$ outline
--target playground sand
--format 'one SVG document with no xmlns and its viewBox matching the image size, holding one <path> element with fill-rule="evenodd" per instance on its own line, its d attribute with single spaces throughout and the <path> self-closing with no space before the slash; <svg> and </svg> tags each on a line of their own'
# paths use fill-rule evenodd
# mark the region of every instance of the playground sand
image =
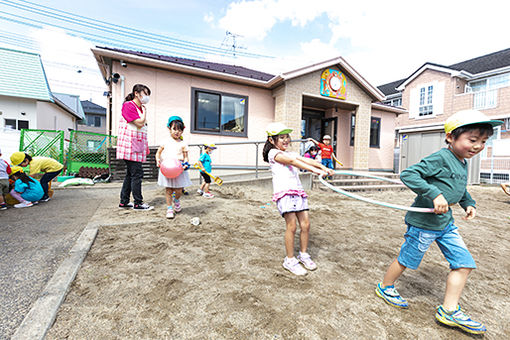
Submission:
<svg viewBox="0 0 510 340">
<path fill-rule="evenodd" d="M 388 266 L 398 253 L 405 229 L 403 212 L 357 201 L 332 192 L 315 189 L 309 193 L 311 232 L 309 251 L 319 267 L 305 277 L 297 277 L 282 268 L 284 221 L 270 201 L 271 188 L 227 186 L 212 188 L 217 197 L 211 200 L 196 195 L 194 189 L 182 201 L 184 209 L 174 220 L 166 220 L 163 190 L 144 190 L 145 200 L 157 207 L 152 212 L 118 210 L 115 202 L 98 210 L 94 218 L 109 226 L 102 227 L 69 292 L 46 339 L 352 339 L 472 339 L 469 335 L 436 323 L 434 316 L 436 306 L 441 304 L 449 267 L 434 243 L 428 251 L 419 269 L 406 271 L 397 284 L 399 291 L 411 303 L 408 311 L 390 307 L 374 294 L 374 290 Z M 473 318 L 484 322 L 489 330 L 484 339 L 501 339 L 510 337 L 510 284 L 510 199 L 500 188 L 475 186 L 468 189 L 478 204 L 478 217 L 471 221 L 462 220 L 462 209 L 458 206 L 452 208 L 460 231 L 479 267 L 470 276 L 461 300 L 462 306 Z M 411 204 L 414 194 L 408 191 L 367 193 L 372 198 L 400 204 Z M 189 221 L 197 215 L 202 223 L 195 227 Z"/>
</svg>

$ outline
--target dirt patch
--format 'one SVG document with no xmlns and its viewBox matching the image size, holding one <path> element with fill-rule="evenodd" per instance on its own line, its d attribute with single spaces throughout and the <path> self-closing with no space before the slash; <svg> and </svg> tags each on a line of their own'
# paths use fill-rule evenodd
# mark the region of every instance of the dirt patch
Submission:
<svg viewBox="0 0 510 340">
<path fill-rule="evenodd" d="M 435 309 L 442 301 L 448 266 L 435 244 L 431 248 L 417 271 L 408 270 L 396 285 L 410 304 L 409 310 L 400 310 L 387 305 L 375 295 L 374 289 L 401 246 L 405 229 L 403 222 L 404 212 L 368 204 L 328 191 L 317 190 L 310 192 L 311 224 L 310 252 L 319 268 L 305 277 L 297 277 L 282 269 L 284 221 L 278 214 L 274 203 L 270 203 L 271 188 L 225 186 L 220 189 L 215 187 L 216 198 L 209 200 L 192 194 L 183 197 L 183 211 L 173 220 L 164 219 L 165 207 L 163 190 L 143 192 L 156 209 L 150 212 L 121 211 L 109 206 L 99 210 L 94 219 L 110 225 L 102 227 L 70 290 L 46 339 L 150 339 L 328 339 L 351 338 L 389 339 L 468 339 L 473 336 L 437 324 L 434 317 Z M 470 276 L 461 301 L 463 307 L 472 317 L 485 323 L 488 329 L 485 339 L 502 339 L 510 336 L 510 287 L 508 283 L 510 271 L 510 201 L 500 187 L 470 187 L 471 194 L 478 203 L 478 218 L 469 222 L 462 220 L 462 208 L 454 207 L 454 215 L 461 232 L 479 267 Z M 400 204 L 411 204 L 414 195 L 411 191 L 367 193 L 369 197 Z M 201 225 L 192 227 L 189 219 L 200 216 Z"/>
</svg>

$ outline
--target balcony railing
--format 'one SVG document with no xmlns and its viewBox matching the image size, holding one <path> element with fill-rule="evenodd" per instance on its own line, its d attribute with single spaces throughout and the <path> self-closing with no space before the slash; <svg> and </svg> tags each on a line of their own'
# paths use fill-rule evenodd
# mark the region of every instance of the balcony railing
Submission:
<svg viewBox="0 0 510 340">
<path fill-rule="evenodd" d="M 482 91 L 478 91 L 473 93 L 473 108 L 476 109 L 482 109 L 493 108 L 497 106 L 497 89 L 493 89 L 495 90 Z"/>
</svg>

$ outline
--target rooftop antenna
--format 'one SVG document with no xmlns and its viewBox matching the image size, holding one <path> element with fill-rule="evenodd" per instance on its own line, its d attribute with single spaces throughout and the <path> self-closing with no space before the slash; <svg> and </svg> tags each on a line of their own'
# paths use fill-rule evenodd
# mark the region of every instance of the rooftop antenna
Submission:
<svg viewBox="0 0 510 340">
<path fill-rule="evenodd" d="M 246 49 L 245 47 L 241 47 L 237 45 L 237 38 L 241 38 L 244 36 L 237 34 L 233 33 L 229 31 L 226 31 L 226 35 L 221 45 L 223 47 L 229 48 L 227 52 L 227 53 L 231 52 L 234 58 L 236 57 L 236 49 Z"/>
</svg>

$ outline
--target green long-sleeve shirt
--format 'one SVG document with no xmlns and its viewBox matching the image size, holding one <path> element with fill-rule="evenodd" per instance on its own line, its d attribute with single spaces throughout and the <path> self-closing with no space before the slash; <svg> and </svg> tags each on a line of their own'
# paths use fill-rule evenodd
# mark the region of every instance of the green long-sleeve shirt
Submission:
<svg viewBox="0 0 510 340">
<path fill-rule="evenodd" d="M 412 205 L 414 207 L 425 207 L 434 208 L 433 200 L 441 193 L 450 205 L 458 203 L 465 209 L 469 206 L 475 207 L 475 202 L 466 190 L 467 182 L 467 162 L 459 160 L 450 149 L 444 148 L 426 157 L 416 164 L 411 166 L 403 171 L 400 176 L 402 182 L 418 195 Z M 452 212 L 450 208 L 447 213 L 438 215 L 431 213 L 407 212 L 405 219 L 406 223 L 425 229 L 432 230 L 442 230 L 453 221 Z"/>
</svg>

